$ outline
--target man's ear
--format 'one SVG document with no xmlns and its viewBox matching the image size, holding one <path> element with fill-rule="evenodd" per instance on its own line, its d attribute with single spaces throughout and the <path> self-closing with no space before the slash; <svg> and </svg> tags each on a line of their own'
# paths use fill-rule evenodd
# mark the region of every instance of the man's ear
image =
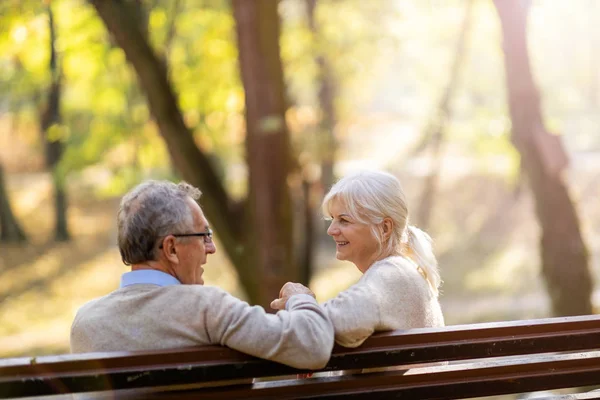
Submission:
<svg viewBox="0 0 600 400">
<path fill-rule="evenodd" d="M 177 264 L 179 261 L 176 248 L 176 239 L 173 235 L 169 235 L 164 238 L 162 243 L 163 247 L 161 250 L 163 252 L 163 256 L 169 261 L 173 263 Z"/>
<path fill-rule="evenodd" d="M 387 241 L 391 237 L 393 229 L 394 224 L 392 219 L 388 217 L 385 217 L 382 223 L 383 237 L 384 241 Z"/>
</svg>

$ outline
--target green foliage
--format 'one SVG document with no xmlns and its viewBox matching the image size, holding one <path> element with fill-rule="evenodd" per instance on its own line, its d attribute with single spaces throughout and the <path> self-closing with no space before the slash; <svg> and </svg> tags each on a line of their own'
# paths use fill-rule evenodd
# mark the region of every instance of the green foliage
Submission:
<svg viewBox="0 0 600 400">
<path fill-rule="evenodd" d="M 177 19 L 176 29 L 177 35 L 173 41 L 168 58 L 172 80 L 179 95 L 180 105 L 188 126 L 193 129 L 200 144 L 205 151 L 217 153 L 226 163 L 242 162 L 240 132 L 234 131 L 240 127 L 234 123 L 243 112 L 243 91 L 239 77 L 234 22 L 229 8 L 224 6 L 208 8 L 196 6 L 182 9 Z M 150 17 L 153 20 L 154 11 Z"/>
<path fill-rule="evenodd" d="M 77 0 L 54 0 L 52 4 L 57 26 L 57 48 L 63 79 L 61 106 L 62 123 L 50 128 L 50 140 L 62 140 L 67 147 L 59 168 L 61 175 L 100 163 L 110 169 L 115 181 L 110 190 L 115 192 L 140 176 L 140 169 L 170 171 L 169 157 L 150 117 L 144 95 L 140 93 L 135 75 L 129 66 L 121 49 L 113 46 L 102 23 L 91 6 Z M 227 161 L 241 161 L 243 94 L 238 75 L 234 25 L 227 1 L 212 2 L 210 8 L 202 2 L 179 1 L 176 9 L 171 1 L 154 1 L 149 12 L 150 37 L 157 52 L 167 58 L 170 72 L 187 124 L 191 127 L 205 151 L 218 153 Z M 2 12 L 0 21 L 7 29 L 0 32 L 0 103 L 8 101 L 11 110 L 18 115 L 19 120 L 31 120 L 33 125 L 20 125 L 29 129 L 39 126 L 38 118 L 44 104 L 49 83 L 49 38 L 46 13 L 42 2 L 30 1 L 19 2 L 9 1 L 1 4 Z M 18 132 L 21 137 L 31 136 L 29 132 Z"/>
<path fill-rule="evenodd" d="M 315 57 L 322 56 L 329 64 L 336 83 L 335 104 L 339 120 L 335 135 L 342 141 L 349 138 L 357 116 L 374 110 L 391 113 L 414 131 L 425 125 L 443 92 L 464 11 L 464 3 L 458 0 L 443 2 L 396 2 L 349 0 L 318 0 L 315 16 L 319 31 L 315 38 L 308 26 L 305 0 L 282 0 L 279 7 L 282 20 L 281 49 L 290 107 L 287 117 L 300 162 L 315 160 L 323 146 L 316 128 L 323 112 L 317 106 L 319 70 Z M 62 140 L 67 148 L 59 169 L 65 174 L 101 164 L 120 181 L 121 170 L 138 169 L 169 174 L 172 170 L 166 149 L 153 124 L 144 96 L 122 50 L 114 46 L 97 14 L 87 2 L 78 0 L 52 0 L 57 26 L 57 48 L 62 75 L 61 123 L 50 129 L 51 140 Z M 207 153 L 232 189 L 240 186 L 232 176 L 244 177 L 244 95 L 239 76 L 235 27 L 229 1 L 179 0 L 142 1 L 148 12 L 149 39 L 156 52 L 165 59 L 186 124 L 190 127 L 199 146 Z M 475 2 L 473 24 L 460 83 L 452 102 L 448 141 L 461 151 L 486 157 L 502 154 L 517 163 L 509 140 L 503 66 L 498 21 L 491 2 Z M 50 82 L 48 24 L 44 2 L 37 0 L 5 0 L 0 3 L 0 103 L 17 122 L 18 139 L 41 153 L 39 122 Z M 593 94 L 585 85 L 592 80 L 587 63 L 579 63 L 574 74 L 565 73 L 565 63 L 543 63 L 557 39 L 562 49 L 572 42 L 555 31 L 540 37 L 543 43 L 532 47 L 532 60 L 543 89 L 548 125 L 555 131 L 564 132 L 567 112 L 579 112 Z M 594 131 L 598 119 L 589 111 L 578 120 L 577 146 L 597 145 L 599 141 L 586 133 Z M 531 20 L 532 33 L 541 35 L 544 25 L 538 15 L 559 20 L 562 8 L 539 4 Z M 572 26 L 588 24 L 579 13 L 564 20 Z M 575 43 L 572 55 L 579 58 L 585 43 Z M 362 134 L 363 127 L 353 130 Z"/>
<path fill-rule="evenodd" d="M 378 74 L 381 61 L 374 56 L 379 53 L 397 49 L 398 42 L 390 33 L 390 29 L 399 17 L 397 8 L 390 2 L 369 2 L 354 0 L 318 0 L 315 12 L 315 20 L 318 31 L 315 38 L 308 27 L 306 1 L 284 0 L 281 5 L 283 20 L 281 47 L 288 87 L 297 104 L 314 106 L 316 102 L 316 84 L 318 84 L 318 69 L 315 63 L 315 56 L 324 56 L 332 69 L 332 74 L 336 77 L 337 89 L 336 97 L 338 111 L 345 114 L 358 105 L 363 104 L 373 99 L 364 92 L 364 82 Z M 358 90 L 362 93 L 360 97 L 355 96 Z"/>
<path fill-rule="evenodd" d="M 69 138 L 70 130 L 68 126 L 61 124 L 54 124 L 48 129 L 47 136 L 47 140 L 50 142 L 65 141 Z"/>
<path fill-rule="evenodd" d="M 74 0 L 54 0 L 53 4 L 57 25 L 59 61 L 63 72 L 62 121 L 60 130 L 52 129 L 52 138 L 64 141 L 67 147 L 59 170 L 64 174 L 98 164 L 105 165 L 117 180 L 129 181 L 132 174 L 124 171 L 137 168 L 170 171 L 169 159 L 163 142 L 159 140 L 144 97 L 121 49 L 113 45 L 95 11 L 87 3 Z M 224 166 L 243 165 L 244 124 L 243 120 L 244 96 L 239 76 L 234 22 L 229 2 L 179 1 L 157 0 L 143 3 L 148 9 L 149 38 L 154 48 L 166 61 L 186 124 L 191 128 L 198 144 L 211 158 L 223 177 L 229 182 L 230 169 Z M 381 70 L 382 66 L 375 54 L 398 50 L 398 38 L 389 34 L 390 30 L 400 19 L 399 9 L 389 3 L 352 0 L 318 0 L 315 15 L 319 30 L 316 38 L 309 29 L 304 1 L 286 0 L 281 3 L 282 28 L 281 47 L 289 94 L 294 106 L 288 115 L 299 153 L 306 160 L 319 153 L 322 144 L 314 128 L 321 114 L 317 107 L 318 70 L 315 56 L 325 57 L 336 80 L 336 110 L 341 121 L 349 118 L 357 107 L 368 104 L 376 93 L 363 89 Z M 0 44 L 11 44 L 2 57 L 2 82 L 10 82 L 10 96 L 18 101 L 20 114 L 39 109 L 49 82 L 48 63 L 48 33 L 43 6 L 31 3 L 26 12 L 10 15 L 9 33 L 0 34 Z M 13 38 L 15 29 L 24 24 L 33 30 L 26 40 L 18 44 Z M 13 62 L 16 53 L 21 64 Z M 240 186 L 232 181 L 232 187 Z"/>
<path fill-rule="evenodd" d="M 390 34 L 389 29 L 399 16 L 395 5 L 390 2 L 368 2 L 352 0 L 317 0 L 314 14 L 315 32 L 311 30 L 306 1 L 285 0 L 280 3 L 280 13 L 282 17 L 281 51 L 291 107 L 287 115 L 299 163 L 308 167 L 307 171 L 312 170 L 311 164 L 317 164 L 329 153 L 327 137 L 320 129 L 319 121 L 325 117 L 319 105 L 319 90 L 323 79 L 319 58 L 326 64 L 331 79 L 335 116 L 339 125 L 353 118 L 356 109 L 369 104 L 376 94 L 370 82 L 381 72 L 381 59 L 375 56 L 380 53 L 392 51 L 398 47 L 398 42 Z M 342 139 L 343 132 L 335 132 L 338 139 Z"/>
</svg>

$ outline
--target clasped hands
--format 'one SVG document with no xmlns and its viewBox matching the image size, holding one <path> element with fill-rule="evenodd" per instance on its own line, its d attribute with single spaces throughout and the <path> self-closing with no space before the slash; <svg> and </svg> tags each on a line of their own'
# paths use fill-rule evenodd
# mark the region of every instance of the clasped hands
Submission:
<svg viewBox="0 0 600 400">
<path fill-rule="evenodd" d="M 281 310 L 285 309 L 286 303 L 291 296 L 298 294 L 307 294 L 315 298 L 316 298 L 315 294 L 311 290 L 305 286 L 299 283 L 288 282 L 282 286 L 279 294 L 279 298 L 276 299 L 271 302 L 270 307 L 276 310 Z"/>
</svg>

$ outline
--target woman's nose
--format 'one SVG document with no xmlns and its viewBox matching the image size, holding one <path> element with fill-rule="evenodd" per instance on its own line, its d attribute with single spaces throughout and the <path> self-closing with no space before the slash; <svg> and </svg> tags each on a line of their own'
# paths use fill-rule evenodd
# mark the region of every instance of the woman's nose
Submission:
<svg viewBox="0 0 600 400">
<path fill-rule="evenodd" d="M 338 234 L 339 232 L 339 230 L 333 221 L 329 226 L 327 230 L 327 234 L 330 236 L 333 236 Z"/>
</svg>

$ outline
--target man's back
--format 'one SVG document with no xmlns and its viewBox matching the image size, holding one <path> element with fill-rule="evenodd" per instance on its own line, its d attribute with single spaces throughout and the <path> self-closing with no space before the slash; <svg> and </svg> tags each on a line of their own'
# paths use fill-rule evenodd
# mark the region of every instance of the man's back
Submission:
<svg viewBox="0 0 600 400">
<path fill-rule="evenodd" d="M 279 303 L 285 304 L 285 310 L 269 315 L 260 307 L 253 307 L 217 288 L 204 286 L 203 272 L 207 257 L 217 251 L 209 223 L 197 201 L 201 194 L 200 190 L 184 182 L 177 183 L 150 180 L 133 188 L 122 199 L 117 216 L 118 244 L 123 263 L 131 267 L 131 271 L 123 274 L 119 289 L 108 295 L 84 305 L 76 315 L 71 331 L 71 351 L 76 352 L 127 351 L 161 349 L 220 344 L 248 354 L 300 368 L 321 368 L 328 362 L 333 344 L 333 325 L 309 289 L 299 284 L 287 283 L 281 288 Z"/>
<path fill-rule="evenodd" d="M 71 348 L 72 352 L 125 351 L 176 348 L 191 346 L 219 344 L 259 357 L 273 360 L 300 368 L 320 368 L 327 362 L 333 343 L 333 328 L 323 311 L 312 297 L 307 295 L 294 295 L 288 300 L 287 309 L 276 314 L 268 314 L 260 307 L 253 307 L 218 288 L 199 285 L 182 285 L 160 286 L 149 284 L 137 284 L 123 287 L 106 296 L 89 302 L 78 311 L 71 329 Z"/>
</svg>

